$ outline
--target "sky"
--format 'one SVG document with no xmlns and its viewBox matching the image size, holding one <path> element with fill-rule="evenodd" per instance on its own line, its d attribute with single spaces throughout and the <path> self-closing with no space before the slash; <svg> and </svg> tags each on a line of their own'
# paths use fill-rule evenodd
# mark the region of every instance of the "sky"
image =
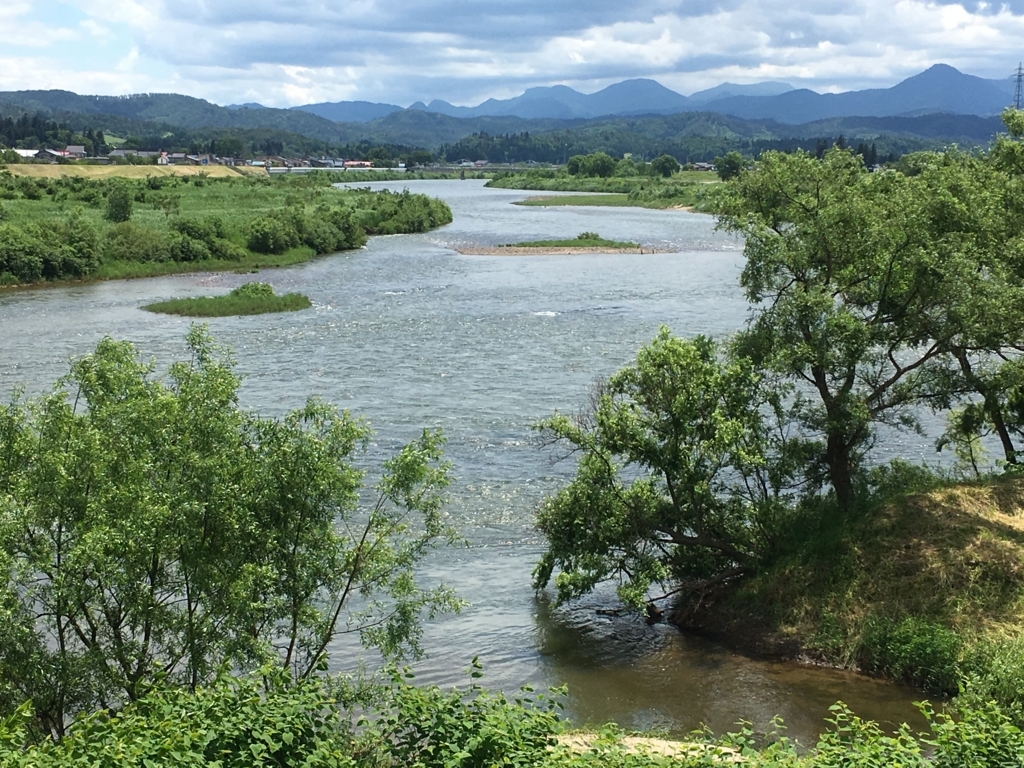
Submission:
<svg viewBox="0 0 1024 768">
<path fill-rule="evenodd" d="M 750 83 L 776 79 L 822 92 L 889 86 L 936 63 L 947 63 L 969 74 L 1008 78 L 1024 55 L 1024 0 L 1002 4 L 876 0 L 710 0 L 150 0 L 0 0 L 0 91 L 61 88 L 82 94 L 183 93 L 223 104 L 257 102 L 277 108 L 324 101 L 365 100 L 401 105 L 440 98 L 461 106 L 518 95 L 528 87 L 563 84 L 588 93 L 627 78 L 649 77 L 685 95 L 724 82 Z"/>
</svg>

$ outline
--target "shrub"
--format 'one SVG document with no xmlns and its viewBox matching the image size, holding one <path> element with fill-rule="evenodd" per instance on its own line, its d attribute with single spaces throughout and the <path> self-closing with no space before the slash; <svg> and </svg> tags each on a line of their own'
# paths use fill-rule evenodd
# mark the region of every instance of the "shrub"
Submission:
<svg viewBox="0 0 1024 768">
<path fill-rule="evenodd" d="M 0 228 L 0 274 L 8 274 L 18 282 L 33 282 L 42 278 L 44 265 L 44 256 L 47 251 L 46 245 L 39 239 L 27 231 L 10 224 L 2 224 Z"/>
<path fill-rule="evenodd" d="M 248 282 L 232 290 L 229 294 L 242 298 L 269 298 L 275 295 L 271 284 L 259 282 Z"/>
<path fill-rule="evenodd" d="M 249 225 L 246 244 L 249 249 L 257 253 L 270 254 L 276 254 L 281 253 L 299 244 L 299 237 L 296 227 L 291 223 L 273 215 L 263 215 L 252 221 Z"/>
<path fill-rule="evenodd" d="M 521 689 L 521 696 L 509 701 L 504 694 L 488 692 L 476 685 L 460 690 L 443 691 L 436 687 L 421 688 L 410 685 L 397 672 L 383 706 L 384 712 L 376 726 L 376 737 L 366 741 L 378 744 L 386 764 L 427 768 L 448 768 L 452 766 L 530 766 L 544 763 L 548 750 L 555 744 L 554 735 L 562 729 L 556 711 L 561 706 L 557 700 L 543 695 L 534 695 L 529 687 Z M 479 666 L 474 658 L 470 674 L 474 678 L 481 677 Z"/>
<path fill-rule="evenodd" d="M 996 701 L 1019 727 L 1024 727 L 1024 635 L 1013 638 L 994 640 L 984 640 L 974 645 L 966 655 L 962 663 L 963 676 L 962 691 L 954 702 L 958 711 L 964 712 L 973 708 L 979 708 L 989 701 Z"/>
<path fill-rule="evenodd" d="M 178 234 L 170 238 L 169 254 L 172 260 L 179 262 L 197 262 L 212 259 L 211 249 L 202 241 L 186 235 Z"/>
<path fill-rule="evenodd" d="M 108 189 L 105 217 L 112 222 L 117 223 L 129 221 L 132 215 L 133 199 L 133 192 L 127 183 L 122 180 L 116 180 Z"/>
<path fill-rule="evenodd" d="M 862 640 L 862 661 L 865 669 L 914 685 L 930 692 L 942 694 L 955 694 L 958 690 L 960 677 L 959 660 L 962 644 L 958 635 L 950 630 L 914 617 L 907 617 L 898 622 L 887 618 L 873 617 L 867 622 Z"/>
<path fill-rule="evenodd" d="M 161 231 L 127 222 L 121 222 L 109 228 L 102 247 L 103 261 L 147 262 L 152 261 L 165 261 L 171 258 L 170 245 L 167 237 Z"/>
</svg>

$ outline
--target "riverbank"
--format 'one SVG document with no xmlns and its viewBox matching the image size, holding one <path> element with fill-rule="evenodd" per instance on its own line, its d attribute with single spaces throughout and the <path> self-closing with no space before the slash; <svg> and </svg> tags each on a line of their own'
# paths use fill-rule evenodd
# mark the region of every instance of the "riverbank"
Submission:
<svg viewBox="0 0 1024 768">
<path fill-rule="evenodd" d="M 487 183 L 488 187 L 506 189 L 590 193 L 586 195 L 550 197 L 540 196 L 523 201 L 518 204 L 544 206 L 573 205 L 664 209 L 682 206 L 711 210 L 711 199 L 720 183 L 716 177 L 706 172 L 679 171 L 668 177 L 644 175 L 612 176 L 604 178 L 570 174 L 564 170 L 533 170 L 515 173 L 497 174 Z"/>
<path fill-rule="evenodd" d="M 440 200 L 417 194 L 335 188 L 328 177 L 317 175 L 276 178 L 239 176 L 213 178 L 201 174 L 148 176 L 140 179 L 71 177 L 39 178 L 0 173 L 0 286 L 36 286 L 214 271 L 248 271 L 302 263 L 314 257 L 363 247 L 368 236 L 429 231 L 452 221 L 451 209 Z"/>
<path fill-rule="evenodd" d="M 1020 658 L 1009 668 L 1005 662 L 1024 646 L 1024 479 L 1000 478 L 975 484 L 947 485 L 900 497 L 876 509 L 819 528 L 810 520 L 797 521 L 775 562 L 695 614 L 685 606 L 678 609 L 670 619 L 683 628 L 703 632 L 743 652 L 861 671 L 914 685 L 932 693 L 956 694 L 965 674 L 985 681 L 999 666 L 1001 675 L 1024 681 Z M 1015 696 L 1024 697 L 1024 686 Z"/>
</svg>

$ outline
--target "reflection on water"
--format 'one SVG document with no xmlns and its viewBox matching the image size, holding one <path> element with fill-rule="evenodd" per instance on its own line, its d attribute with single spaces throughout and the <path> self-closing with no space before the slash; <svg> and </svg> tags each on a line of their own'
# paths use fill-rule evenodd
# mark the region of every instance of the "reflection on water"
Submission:
<svg viewBox="0 0 1024 768">
<path fill-rule="evenodd" d="M 844 699 L 866 716 L 887 720 L 912 718 L 914 692 L 842 673 L 748 660 L 664 626 L 649 627 L 630 616 L 600 616 L 595 610 L 611 599 L 607 594 L 555 611 L 533 596 L 530 573 L 543 548 L 532 522 L 537 503 L 567 479 L 572 468 L 537 446 L 530 425 L 557 410 L 576 410 L 594 380 L 622 366 L 664 323 L 680 334 L 726 335 L 743 325 L 747 307 L 737 287 L 739 243 L 713 230 L 710 218 L 667 210 L 521 207 L 509 204 L 528 193 L 481 189 L 480 182 L 411 182 L 408 187 L 446 198 L 455 212 L 454 224 L 429 234 L 373 238 L 365 249 L 259 275 L 279 292 L 300 291 L 315 301 L 311 311 L 209 321 L 216 339 L 232 348 L 244 376 L 242 402 L 268 415 L 280 415 L 314 393 L 364 416 L 377 433 L 364 461 L 369 468 L 424 427 L 443 427 L 456 478 L 448 511 L 469 546 L 433 554 L 420 570 L 425 584 L 444 580 L 472 604 L 463 614 L 433 622 L 426 628 L 427 659 L 416 665 L 420 680 L 448 685 L 467 681 L 463 670 L 479 654 L 489 684 L 512 691 L 523 683 L 570 686 L 569 714 L 578 722 L 613 720 L 628 728 L 662 726 L 678 733 L 705 723 L 720 731 L 744 717 L 764 726 L 773 714 L 785 716 L 796 736 L 811 739 L 834 700 Z M 228 291 L 251 276 L 195 275 L 0 294 L 0 397 L 19 383 L 38 393 L 66 371 L 68 358 L 89 351 L 104 334 L 131 340 L 163 364 L 181 355 L 188 320 L 142 312 L 139 306 L 158 299 Z M 460 257 L 449 246 L 469 242 L 488 244 L 569 236 L 588 230 L 619 241 L 629 239 L 677 251 L 650 255 Z M 890 445 L 906 454 L 930 454 L 929 441 L 912 435 Z M 337 667 L 351 666 L 358 650 L 339 642 L 332 658 Z"/>
</svg>

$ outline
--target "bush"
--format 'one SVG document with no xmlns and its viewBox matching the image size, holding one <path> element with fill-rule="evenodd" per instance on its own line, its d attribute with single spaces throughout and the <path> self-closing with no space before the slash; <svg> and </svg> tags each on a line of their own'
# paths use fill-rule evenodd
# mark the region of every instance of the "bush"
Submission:
<svg viewBox="0 0 1024 768">
<path fill-rule="evenodd" d="M 264 254 L 279 254 L 299 244 L 299 235 L 293 224 L 273 215 L 262 215 L 249 224 L 246 244 L 251 251 Z"/>
<path fill-rule="evenodd" d="M 44 264 L 44 257 L 48 249 L 40 239 L 29 232 L 10 224 L 2 224 L 0 228 L 0 274 L 10 275 L 16 282 L 32 282 L 42 279 Z"/>
<path fill-rule="evenodd" d="M 295 681 L 269 668 L 262 676 L 234 678 L 224 676 L 192 693 L 183 688 L 159 687 L 117 712 L 101 710 L 76 722 L 60 743 L 45 741 L 25 747 L 30 738 L 31 713 L 27 707 L 20 708 L 13 717 L 0 721 L 0 766 L 30 765 L 39 768 L 56 768 L 73 765 L 136 766 L 220 766 L 224 768 L 248 768 L 252 766 L 352 766 L 351 730 L 329 682 L 316 677 Z"/>
<path fill-rule="evenodd" d="M 954 702 L 957 710 L 962 712 L 974 708 L 982 707 L 986 702 L 993 701 L 997 702 L 1018 727 L 1024 728 L 1024 635 L 1009 639 L 985 640 L 978 643 L 966 654 L 961 666 L 963 672 L 962 691 Z"/>
<path fill-rule="evenodd" d="M 104 240 L 102 251 L 104 261 L 144 262 L 157 261 L 165 261 L 171 258 L 170 241 L 161 231 L 128 222 L 122 222 L 110 227 Z"/>
<path fill-rule="evenodd" d="M 133 192 L 129 185 L 122 180 L 116 180 L 110 184 L 108 190 L 105 217 L 112 222 L 117 223 L 129 221 L 132 215 L 133 199 Z"/>
<path fill-rule="evenodd" d="M 380 744 L 384 764 L 425 768 L 448 768 L 452 766 L 529 766 L 544 764 L 549 749 L 555 745 L 554 735 L 562 729 L 556 711 L 561 706 L 556 699 L 533 694 L 531 689 L 523 687 L 521 696 L 510 701 L 503 694 L 488 692 L 475 684 L 464 690 L 443 691 L 436 687 L 420 688 L 408 684 L 400 674 L 394 674 L 392 687 L 385 699 L 384 712 L 377 724 L 375 737 L 366 742 Z M 480 678 L 479 666 L 474 658 L 471 673 L 472 678 Z"/>
<path fill-rule="evenodd" d="M 171 237 L 169 248 L 170 258 L 177 262 L 198 262 L 212 259 L 212 254 L 208 246 L 202 241 L 186 235 L 178 234 Z"/>
<path fill-rule="evenodd" d="M 959 660 L 962 644 L 958 635 L 950 630 L 914 617 L 907 617 L 898 622 L 890 619 L 874 617 L 867 622 L 862 640 L 862 664 L 866 671 L 879 673 L 930 692 L 947 695 L 955 694 L 959 690 L 960 675 Z"/>
<path fill-rule="evenodd" d="M 232 290 L 229 294 L 242 298 L 269 298 L 275 295 L 271 284 L 259 282 L 248 282 Z"/>
</svg>

